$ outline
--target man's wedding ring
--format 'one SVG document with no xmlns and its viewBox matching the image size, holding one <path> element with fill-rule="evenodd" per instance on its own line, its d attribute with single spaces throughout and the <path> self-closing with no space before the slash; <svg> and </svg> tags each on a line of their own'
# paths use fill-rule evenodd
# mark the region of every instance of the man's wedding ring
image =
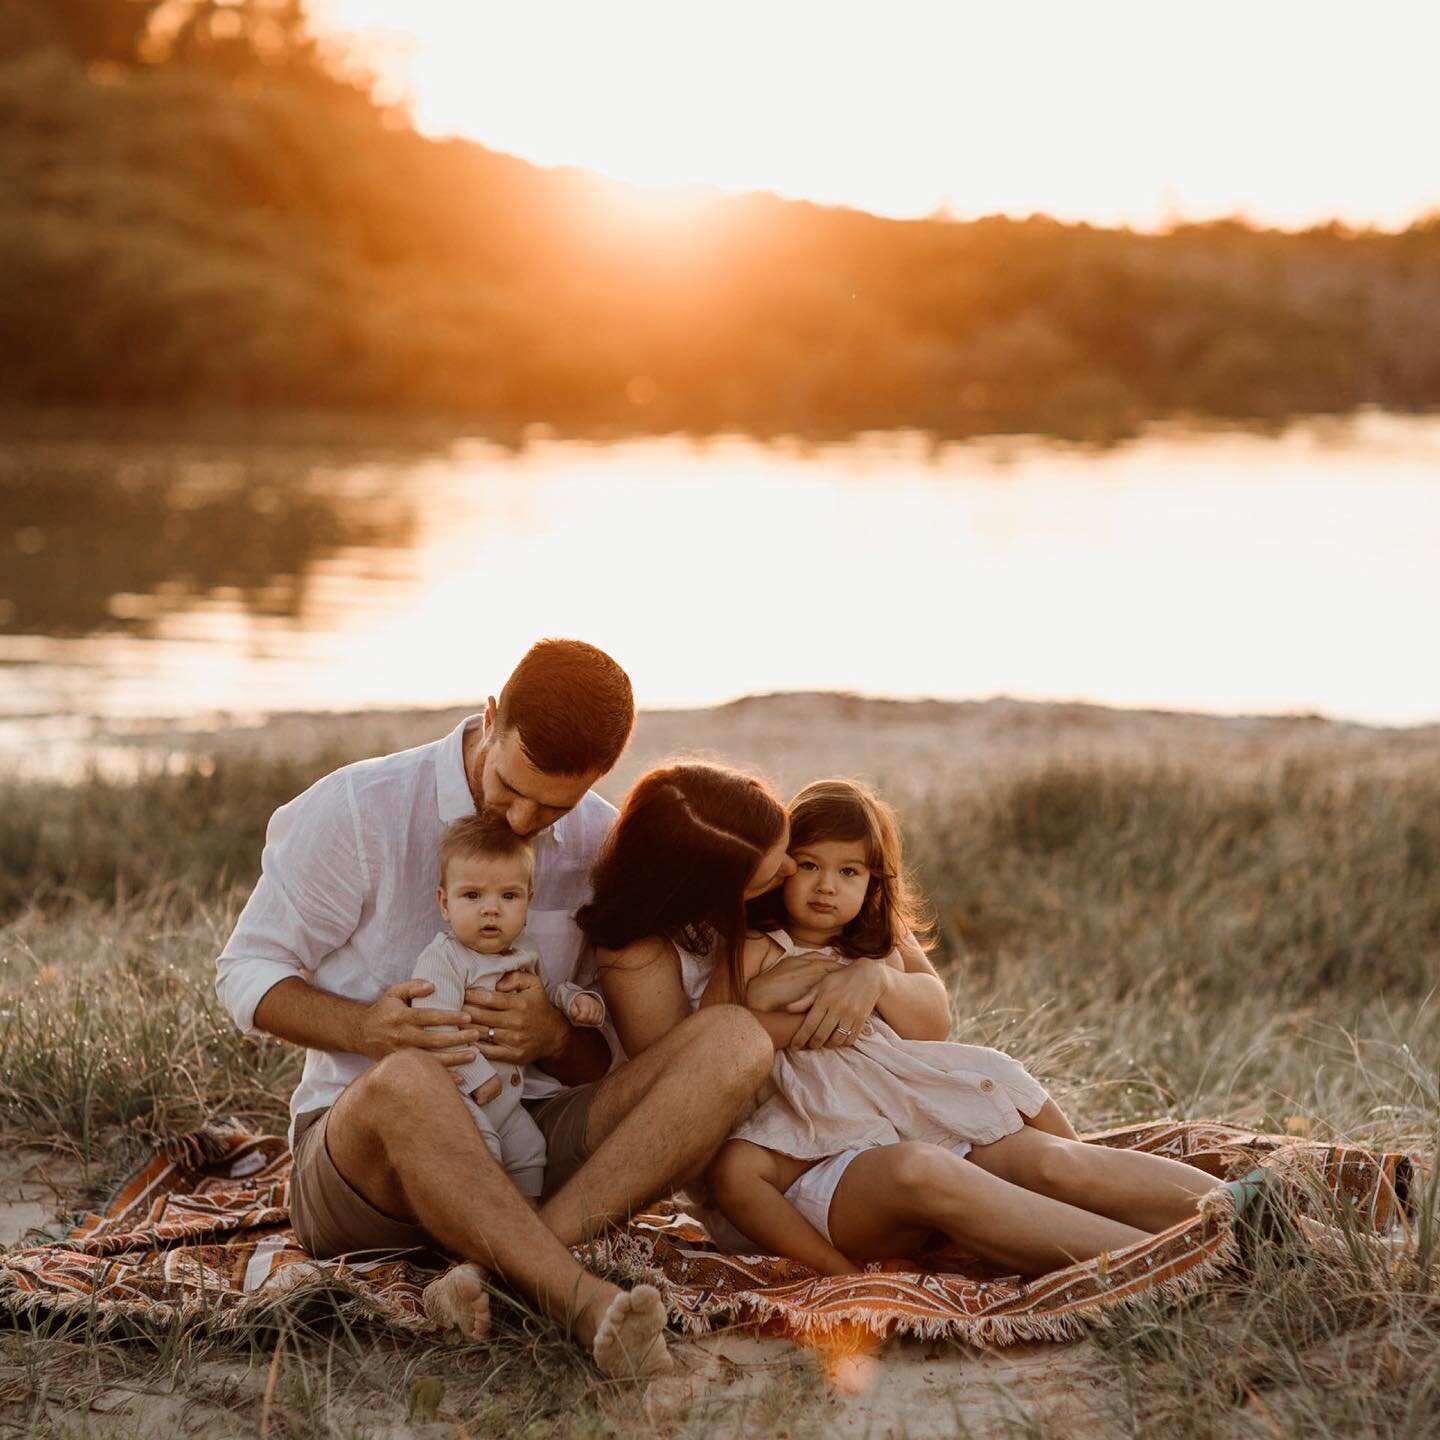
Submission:
<svg viewBox="0 0 1440 1440">
<path fill-rule="evenodd" d="M 492 1024 L 492 1026 L 487 1027 L 487 1042 L 493 1044 L 495 1040 L 495 1030 Z"/>
</svg>

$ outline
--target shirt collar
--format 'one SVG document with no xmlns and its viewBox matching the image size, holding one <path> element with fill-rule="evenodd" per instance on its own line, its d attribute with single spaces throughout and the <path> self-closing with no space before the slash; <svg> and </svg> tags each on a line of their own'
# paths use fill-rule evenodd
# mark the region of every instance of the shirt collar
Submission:
<svg viewBox="0 0 1440 1440">
<path fill-rule="evenodd" d="M 465 770 L 464 757 L 464 738 L 468 730 L 483 722 L 483 715 L 475 714 L 466 717 L 441 743 L 436 764 L 436 795 L 440 821 L 447 825 L 476 811 Z"/>
<path fill-rule="evenodd" d="M 464 739 L 469 730 L 483 723 L 483 714 L 475 714 L 466 717 L 441 743 L 436 766 L 436 790 L 439 819 L 446 825 L 475 813 L 475 806 L 464 764 Z M 532 839 L 536 843 L 554 843 L 561 846 L 565 844 L 566 832 L 576 811 L 572 810 Z"/>
</svg>

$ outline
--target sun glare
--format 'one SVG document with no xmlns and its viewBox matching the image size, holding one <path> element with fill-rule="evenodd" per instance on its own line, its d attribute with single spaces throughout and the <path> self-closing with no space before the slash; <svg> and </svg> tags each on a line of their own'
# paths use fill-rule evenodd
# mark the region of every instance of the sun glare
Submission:
<svg viewBox="0 0 1440 1440">
<path fill-rule="evenodd" d="M 1417 157 L 1418 137 L 1440 131 L 1440 92 L 1429 71 L 1440 44 L 1440 11 L 1417 0 L 1375 0 L 1357 25 L 1352 11 L 1321 0 L 1155 4 L 1140 0 L 1098 0 L 1080 7 L 1026 0 L 995 7 L 950 0 L 894 0 L 888 7 L 746 0 L 705 8 L 648 0 L 585 6 L 536 0 L 519 7 L 435 0 L 320 0 L 320 22 L 351 41 L 410 102 L 419 127 L 432 134 L 459 134 L 543 164 L 573 164 L 640 185 L 761 189 L 895 215 L 1013 213 L 1142 225 L 1236 213 L 1290 227 L 1328 218 L 1395 227 L 1440 204 L 1440 180 Z M 675 196 L 638 202 L 666 224 L 687 207 Z"/>
</svg>

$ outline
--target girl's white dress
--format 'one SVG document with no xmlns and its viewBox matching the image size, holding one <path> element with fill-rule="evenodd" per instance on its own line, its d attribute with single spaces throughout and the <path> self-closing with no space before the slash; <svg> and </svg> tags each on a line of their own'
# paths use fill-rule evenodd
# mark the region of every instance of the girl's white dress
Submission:
<svg viewBox="0 0 1440 1440">
<path fill-rule="evenodd" d="M 1048 1101 L 1048 1093 L 1019 1063 L 996 1049 L 953 1042 L 904 1039 L 875 1013 L 852 1046 L 779 1051 L 756 1110 L 733 1130 L 733 1136 L 799 1159 L 822 1159 L 850 1149 L 864 1149 L 908 1140 L 950 1145 L 959 1140 L 984 1146 L 1016 1131 Z M 785 931 L 773 931 L 769 936 L 783 951 L 762 968 L 767 971 L 785 957 L 803 952 Z"/>
</svg>

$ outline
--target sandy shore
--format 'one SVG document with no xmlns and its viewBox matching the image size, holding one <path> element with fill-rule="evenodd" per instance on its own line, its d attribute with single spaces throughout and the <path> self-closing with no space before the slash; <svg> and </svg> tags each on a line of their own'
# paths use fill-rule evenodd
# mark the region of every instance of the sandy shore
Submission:
<svg viewBox="0 0 1440 1440">
<path fill-rule="evenodd" d="M 616 799 L 641 772 L 672 754 L 698 755 L 746 766 L 768 776 L 785 794 L 817 775 L 840 773 L 862 776 L 887 791 L 963 787 L 1056 761 L 1213 766 L 1243 774 L 1296 760 L 1349 770 L 1378 768 L 1393 771 L 1440 760 L 1440 724 L 1401 729 L 1368 726 L 1308 716 L 1252 717 L 1118 709 L 1086 704 L 1025 702 L 1004 698 L 973 702 L 879 700 L 834 693 L 786 693 L 750 697 L 710 709 L 642 711 L 627 754 L 600 788 Z M 349 754 L 377 754 L 426 742 L 448 731 L 467 711 L 460 709 L 290 714 L 203 729 L 159 720 L 97 735 L 95 744 L 144 753 L 221 753 L 243 751 L 310 757 L 334 749 Z"/>
</svg>

